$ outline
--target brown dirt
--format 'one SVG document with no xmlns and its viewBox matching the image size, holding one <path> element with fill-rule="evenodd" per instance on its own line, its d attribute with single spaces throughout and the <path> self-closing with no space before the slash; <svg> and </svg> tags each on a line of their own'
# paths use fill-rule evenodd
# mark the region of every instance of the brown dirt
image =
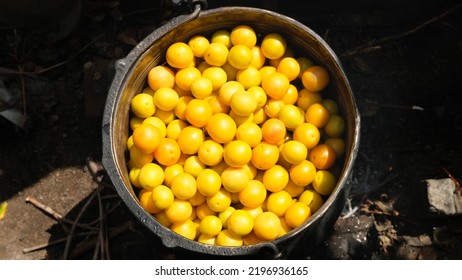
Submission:
<svg viewBox="0 0 462 280">
<path fill-rule="evenodd" d="M 462 8 L 455 9 L 458 1 L 389 1 L 385 4 L 372 4 L 368 1 L 358 1 L 354 5 L 332 0 L 302 8 L 291 1 L 220 1 L 209 1 L 209 6 L 242 5 L 268 8 L 297 19 L 324 37 L 340 57 L 355 94 L 362 120 L 361 146 L 352 177 L 351 210 L 347 208 L 337 222 L 332 233 L 313 255 L 307 255 L 301 250 L 294 253 L 291 258 L 354 259 L 462 259 L 462 221 L 460 216 L 429 215 L 422 180 L 452 176 L 461 179 L 462 169 L 462 107 L 460 66 L 462 62 Z M 88 159 L 101 160 L 101 116 L 108 87 L 112 81 L 114 61 L 123 57 L 141 40 L 167 19 L 169 8 L 157 1 L 122 1 L 86 0 L 76 28 L 57 32 L 49 23 L 41 23 L 42 28 L 0 26 L 0 73 L 7 89 L 16 95 L 14 106 L 26 109 L 28 120 L 22 129 L 0 117 L 0 200 L 8 203 L 6 214 L 0 222 L 0 259 L 59 259 L 66 250 L 65 239 L 73 223 L 58 222 L 26 201 L 31 196 L 72 221 L 81 214 L 81 223 L 89 223 L 101 216 L 105 222 L 91 224 L 103 230 L 104 236 L 75 236 L 67 257 L 84 259 L 99 258 L 128 259 L 194 257 L 194 254 L 179 255 L 163 247 L 160 241 L 135 220 L 110 186 L 106 186 L 87 208 L 85 203 L 98 186 L 87 167 Z M 23 253 L 24 249 L 58 240 L 58 245 L 29 253 Z M 363 52 L 347 55 L 350 49 L 363 45 Z M 33 72 L 27 75 L 7 74 L 7 70 Z M 107 240 L 101 250 L 96 250 L 94 241 Z M 368 48 L 368 44 L 378 43 L 378 48 Z M 26 99 L 26 107 L 22 106 L 22 97 Z M 390 38 L 381 43 L 379 38 Z M 86 232 L 79 228 L 75 233 Z M 446 11 L 452 11 L 438 19 Z"/>
</svg>

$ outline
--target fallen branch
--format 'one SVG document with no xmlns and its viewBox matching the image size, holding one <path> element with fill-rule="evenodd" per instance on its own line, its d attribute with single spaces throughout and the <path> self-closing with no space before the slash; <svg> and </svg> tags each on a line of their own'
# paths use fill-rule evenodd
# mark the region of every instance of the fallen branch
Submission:
<svg viewBox="0 0 462 280">
<path fill-rule="evenodd" d="M 63 255 L 63 259 L 67 259 L 75 230 L 77 226 L 78 221 L 79 221 L 83 214 L 89 206 L 90 204 L 96 196 L 104 187 L 101 183 L 98 187 L 87 200 L 79 212 L 75 220 L 67 237 L 66 243 Z"/>
<path fill-rule="evenodd" d="M 95 161 L 90 158 L 88 158 L 86 162 L 86 166 L 92 177 L 93 181 L 94 181 L 97 183 L 101 183 L 105 173 L 104 167 L 103 167 L 101 162 L 99 162 Z"/>
<path fill-rule="evenodd" d="M 382 44 L 387 43 L 391 41 L 397 40 L 410 35 L 419 31 L 425 27 L 456 11 L 457 10 L 462 7 L 462 3 L 459 4 L 428 20 L 404 32 L 381 38 L 370 43 L 363 44 L 356 47 L 350 49 L 340 55 L 340 58 L 348 58 L 357 55 L 369 53 L 382 49 Z"/>
<path fill-rule="evenodd" d="M 62 238 L 57 240 L 47 242 L 47 243 L 42 244 L 27 248 L 23 249 L 23 253 L 25 254 L 28 253 L 45 249 L 49 248 L 49 247 L 63 243 L 68 239 L 66 238 Z"/>
<path fill-rule="evenodd" d="M 100 242 L 100 237 L 96 237 L 75 247 L 71 255 L 70 256 L 71 259 L 74 259 L 82 255 L 98 245 L 98 242 Z M 109 240 L 118 236 L 130 230 L 134 231 L 133 230 L 133 226 L 131 221 L 122 224 L 114 228 L 109 229 L 107 234 L 108 236 L 107 240 Z"/>
<path fill-rule="evenodd" d="M 28 203 L 30 203 L 34 206 L 40 210 L 41 210 L 50 216 L 58 222 L 60 222 L 66 230 L 66 226 L 62 224 L 63 222 L 69 224 L 73 224 L 76 222 L 72 220 L 67 218 L 66 218 L 62 215 L 52 208 L 44 204 L 33 197 L 29 196 L 24 200 Z M 93 230 L 96 229 L 88 224 L 77 223 L 76 226 L 80 228 L 89 230 Z"/>
<path fill-rule="evenodd" d="M 457 188 L 461 189 L 462 187 L 459 181 L 444 167 L 442 167 L 443 170 L 454 183 Z"/>
<path fill-rule="evenodd" d="M 35 71 L 31 72 L 19 70 L 14 70 L 2 67 L 1 69 L 0 67 L 0 75 L 8 74 L 15 75 L 21 75 L 19 76 L 26 75 L 32 77 L 42 74 L 43 74 L 49 71 L 60 67 L 68 63 L 83 52 L 92 45 L 105 35 L 105 34 L 109 32 L 110 31 L 106 31 L 101 34 L 97 36 L 97 37 L 86 44 L 80 49 L 75 53 L 71 55 L 68 59 L 65 60 L 45 68 Z"/>
<path fill-rule="evenodd" d="M 33 197 L 29 196 L 24 200 L 28 203 L 30 203 L 37 208 L 41 210 L 47 214 L 51 216 L 57 221 L 59 221 L 63 219 L 63 216 L 59 213 L 50 207 L 40 202 L 36 199 Z"/>
<path fill-rule="evenodd" d="M 129 230 L 136 232 L 131 221 L 123 224 L 106 230 L 106 234 L 107 238 L 104 247 L 108 246 L 108 242 L 109 240 L 122 234 Z M 41 244 L 26 248 L 22 250 L 24 254 L 46 249 L 66 242 L 68 237 L 64 237 L 56 240 L 54 240 Z M 78 248 L 71 254 L 73 258 L 78 256 L 84 253 L 96 245 L 98 237 L 89 242 L 81 248 Z M 78 237 L 95 235 L 97 232 L 89 232 L 83 233 L 77 233 L 73 236 Z"/>
<path fill-rule="evenodd" d="M 26 86 L 24 78 L 24 75 L 20 74 L 19 75 L 20 82 L 21 84 L 22 97 L 23 113 L 26 120 L 27 118 L 27 103 Z M 22 68 L 22 66 L 18 66 L 19 72 L 22 73 L 24 72 Z"/>
<path fill-rule="evenodd" d="M 109 245 L 109 240 L 110 238 L 108 232 L 107 224 L 105 223 L 104 222 L 103 233 L 103 239 L 104 243 L 103 246 L 105 254 L 105 259 L 109 260 L 111 259 L 111 255 Z M 104 214 L 105 212 L 104 220 L 106 221 L 108 213 L 108 204 L 106 204 L 105 210 Z M 132 229 L 131 223 L 129 226 L 129 229 Z"/>
<path fill-rule="evenodd" d="M 25 248 L 22 250 L 24 254 L 49 248 L 50 247 L 58 245 L 64 243 L 67 239 L 67 237 L 66 237 L 55 240 L 49 241 L 45 243 L 37 245 L 31 247 Z M 90 234 L 92 233 L 79 233 L 78 236 L 81 236 Z"/>
</svg>

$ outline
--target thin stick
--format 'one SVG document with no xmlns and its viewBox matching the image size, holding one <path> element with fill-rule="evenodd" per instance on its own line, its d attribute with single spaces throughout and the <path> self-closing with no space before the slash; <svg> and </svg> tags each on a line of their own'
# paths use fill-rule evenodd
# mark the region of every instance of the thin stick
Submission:
<svg viewBox="0 0 462 280">
<path fill-rule="evenodd" d="M 413 106 L 407 105 L 399 105 L 391 104 L 381 103 L 374 101 L 367 101 L 369 102 L 360 103 L 360 105 L 367 106 L 371 105 L 372 106 L 387 108 L 401 109 L 406 110 L 415 110 L 421 111 L 426 110 L 418 106 L 414 105 Z"/>
<path fill-rule="evenodd" d="M 72 225 L 70 232 L 67 237 L 65 249 L 63 255 L 63 259 L 67 259 L 69 253 L 70 247 L 75 230 L 76 227 L 78 222 L 82 216 L 85 211 L 88 207 L 95 197 L 104 187 L 103 185 L 99 185 L 98 187 L 93 193 L 87 200 L 78 214 L 75 221 Z"/>
<path fill-rule="evenodd" d="M 462 3 L 459 4 L 428 20 L 402 33 L 396 34 L 379 39 L 374 41 L 372 44 L 370 43 L 363 44 L 348 50 L 344 53 L 339 56 L 343 58 L 354 56 L 360 54 L 369 53 L 381 49 L 381 44 L 391 41 L 403 38 L 412 34 L 419 31 L 425 27 L 452 13 L 462 7 Z"/>
<path fill-rule="evenodd" d="M 108 31 L 105 31 L 94 39 L 89 42 L 80 49 L 75 53 L 68 59 L 64 61 L 51 66 L 40 70 L 40 71 L 35 72 L 35 74 L 39 75 L 44 73 L 61 66 L 66 64 L 72 60 L 88 48 L 105 35 Z"/>
<path fill-rule="evenodd" d="M 93 254 L 92 260 L 96 260 L 98 258 L 99 250 L 100 239 L 98 238 L 96 241 L 96 243 Z"/>
<path fill-rule="evenodd" d="M 22 97 L 23 113 L 25 117 L 26 119 L 27 117 L 27 104 L 26 91 L 26 87 L 24 77 L 22 74 L 19 74 L 19 78 L 21 83 Z M 24 72 L 21 66 L 19 64 L 18 66 L 19 72 L 22 73 Z"/>
<path fill-rule="evenodd" d="M 388 147 L 380 148 L 362 149 L 361 151 L 365 153 L 383 153 L 402 152 L 410 152 L 425 151 L 431 148 L 429 146 L 421 147 L 423 146 L 418 146 L 416 147 L 405 147 L 387 148 Z"/>
<path fill-rule="evenodd" d="M 105 216 L 104 214 L 102 202 L 100 194 L 98 194 L 99 213 L 99 216 L 101 221 L 99 224 L 99 234 L 98 234 L 100 254 L 101 255 L 101 259 L 103 259 L 105 258 L 104 249 L 104 230 Z"/>
<path fill-rule="evenodd" d="M 118 226 L 110 229 L 108 231 L 108 239 L 111 239 L 124 233 L 129 230 L 133 230 L 132 222 L 129 221 Z M 90 240 L 86 243 L 82 244 L 82 246 L 75 248 L 77 249 L 72 252 L 71 258 L 75 258 L 83 254 L 92 248 L 95 248 L 96 245 L 99 240 L 99 238 L 92 238 L 94 239 Z"/>
<path fill-rule="evenodd" d="M 45 249 L 49 247 L 63 243 L 68 239 L 66 238 L 63 238 L 59 239 L 42 244 L 27 248 L 23 249 L 23 253 L 28 253 Z"/>
<path fill-rule="evenodd" d="M 97 41 L 104 35 L 110 31 L 105 31 L 94 39 L 89 42 L 80 49 L 66 60 L 60 62 L 50 66 L 37 71 L 32 72 L 28 72 L 18 71 L 2 68 L 0 68 L 0 74 L 6 74 L 25 75 L 32 75 L 30 76 L 38 75 L 42 74 L 54 69 L 62 66 L 68 63 L 88 48 Z"/>
<path fill-rule="evenodd" d="M 443 170 L 454 183 L 455 184 L 457 188 L 461 188 L 461 184 L 459 182 L 445 167 L 442 167 Z"/>
<path fill-rule="evenodd" d="M 108 224 L 104 223 L 104 250 L 106 254 L 106 259 L 109 260 L 111 259 L 111 256 L 109 244 L 109 237 L 108 232 L 107 225 Z M 105 211 L 105 221 L 106 219 L 108 214 L 109 204 L 106 204 Z"/>
<path fill-rule="evenodd" d="M 36 199 L 33 197 L 29 196 L 24 200 L 29 203 L 30 203 L 37 208 L 43 211 L 54 218 L 57 222 L 58 221 L 62 220 L 63 216 L 50 207 L 40 202 Z"/>
<path fill-rule="evenodd" d="M 93 256 L 93 260 L 96 260 L 99 254 L 101 257 L 101 259 L 104 259 L 103 242 L 102 238 L 103 232 L 102 234 L 103 229 L 102 229 L 104 221 L 102 207 L 102 205 L 101 196 L 99 192 L 97 195 L 98 200 L 99 212 L 99 224 L 98 237 L 94 250 Z"/>
<path fill-rule="evenodd" d="M 93 180 L 98 183 L 101 183 L 104 174 L 103 172 L 105 171 L 103 166 L 101 162 L 97 162 L 89 158 L 86 162 L 87 169 L 88 169 L 91 175 Z"/>
<path fill-rule="evenodd" d="M 64 222 L 68 224 L 74 224 L 74 221 L 64 217 L 62 215 L 52 208 L 40 202 L 36 199 L 33 197 L 29 196 L 27 197 L 26 198 L 26 202 L 30 203 L 37 208 L 49 215 L 58 222 L 60 222 L 65 229 L 66 230 L 68 229 L 61 223 Z M 77 227 L 89 230 L 94 230 L 94 227 L 93 227 L 88 224 L 77 223 L 76 225 Z"/>
<path fill-rule="evenodd" d="M 63 238 L 51 241 L 41 244 L 26 248 L 25 248 L 22 250 L 24 254 L 28 253 L 45 249 L 63 243 L 67 240 L 67 236 Z M 91 234 L 95 234 L 93 233 L 78 233 L 80 234 L 76 234 L 76 236 L 82 236 Z"/>
<path fill-rule="evenodd" d="M 122 201 L 117 201 L 119 202 L 115 202 L 117 203 L 107 211 L 106 215 L 108 215 L 114 211 L 121 205 Z M 92 225 L 93 225 L 101 221 L 99 217 L 98 218 L 93 221 L 92 221 L 87 224 Z M 104 199 L 104 196 L 102 196 L 102 199 Z"/>
</svg>

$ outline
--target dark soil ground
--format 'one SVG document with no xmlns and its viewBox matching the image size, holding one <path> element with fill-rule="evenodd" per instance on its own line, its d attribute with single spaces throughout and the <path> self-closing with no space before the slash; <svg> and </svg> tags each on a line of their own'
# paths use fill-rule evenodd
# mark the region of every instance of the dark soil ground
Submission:
<svg viewBox="0 0 462 280">
<path fill-rule="evenodd" d="M 51 17 L 30 16 L 30 10 L 18 7 L 0 22 L 0 89 L 9 94 L 9 98 L 0 100 L 0 112 L 14 108 L 27 119 L 23 125 L 20 118 L 15 118 L 16 124 L 0 116 L 0 201 L 8 204 L 4 218 L 0 220 L 0 259 L 55 259 L 66 258 L 89 259 L 95 258 L 136 259 L 196 258 L 195 253 L 187 254 L 166 249 L 158 238 L 144 228 L 129 212 L 105 176 L 93 176 L 93 163 L 101 160 L 101 119 L 106 95 L 114 74 L 113 65 L 116 60 L 125 57 L 136 44 L 171 17 L 172 9 L 159 1 L 132 1 L 82 0 L 81 13 L 76 7 L 43 5 L 36 11 Z M 380 4 L 369 1 L 357 1 L 347 4 L 343 1 L 328 0 L 321 3 L 288 1 L 217 1 L 209 1 L 210 8 L 235 5 L 253 6 L 273 10 L 302 22 L 323 37 L 339 56 L 352 87 L 361 116 L 361 145 L 351 180 L 349 202 L 327 239 L 313 253 L 307 254 L 304 248 L 286 256 L 290 258 L 339 259 L 462 259 L 462 216 L 429 212 L 424 179 L 462 178 L 462 9 L 459 1 L 389 1 Z M 47 206 L 47 213 L 34 206 L 31 200 Z"/>
</svg>

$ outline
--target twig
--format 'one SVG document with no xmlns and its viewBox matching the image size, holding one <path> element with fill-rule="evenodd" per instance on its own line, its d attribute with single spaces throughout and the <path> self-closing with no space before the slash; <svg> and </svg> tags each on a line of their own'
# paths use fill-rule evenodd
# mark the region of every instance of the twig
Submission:
<svg viewBox="0 0 462 280">
<path fill-rule="evenodd" d="M 105 217 L 103 209 L 103 207 L 100 194 L 98 194 L 97 197 L 98 197 L 99 213 L 99 217 L 101 221 L 99 224 L 99 232 L 98 236 L 99 242 L 99 246 L 98 246 L 100 251 L 101 259 L 103 259 L 105 258 L 104 249 L 104 231 Z"/>
<path fill-rule="evenodd" d="M 81 246 L 74 248 L 76 249 L 72 252 L 71 257 L 73 259 L 83 254 L 96 246 L 99 239 L 100 238 L 94 238 L 85 243 L 82 243 Z M 120 235 L 130 230 L 134 231 L 133 230 L 133 226 L 131 221 L 124 223 L 114 228 L 109 229 L 108 232 L 108 239 L 111 239 Z"/>
<path fill-rule="evenodd" d="M 28 253 L 45 249 L 52 246 L 60 244 L 65 242 L 67 238 L 62 238 L 52 241 L 50 241 L 46 243 L 23 249 L 23 254 Z"/>
<path fill-rule="evenodd" d="M 78 214 L 75 221 L 72 225 L 70 232 L 67 237 L 65 249 L 63 255 L 63 259 L 67 259 L 75 230 L 76 227 L 78 222 L 82 216 L 85 211 L 98 193 L 104 188 L 104 186 L 100 184 L 96 190 L 93 193 L 87 200 Z"/>
<path fill-rule="evenodd" d="M 25 198 L 26 203 L 30 203 L 37 208 L 41 210 L 50 216 L 58 222 L 59 222 L 65 231 L 69 230 L 68 229 L 62 222 L 65 220 L 63 216 L 50 207 L 40 202 L 36 199 L 33 197 L 29 196 Z"/>
<path fill-rule="evenodd" d="M 430 146 L 424 146 L 426 147 L 421 146 L 418 146 L 414 147 L 389 147 L 391 148 L 386 147 L 380 148 L 364 149 L 361 151 L 369 153 L 376 152 L 390 153 L 407 152 L 411 152 L 426 151 L 430 149 Z"/>
<path fill-rule="evenodd" d="M 36 199 L 33 197 L 30 196 L 26 197 L 25 201 L 32 204 L 33 205 L 37 208 L 43 211 L 54 218 L 57 222 L 58 221 L 62 220 L 63 216 L 50 207 L 40 202 Z"/>
<path fill-rule="evenodd" d="M 99 162 L 95 161 L 88 157 L 87 162 L 87 168 L 88 170 L 91 174 L 93 181 L 94 181 L 99 184 L 109 188 L 113 188 L 113 185 L 103 181 L 105 175 L 107 174 L 101 162 Z"/>
<path fill-rule="evenodd" d="M 42 203 L 33 197 L 29 196 L 25 199 L 27 203 L 30 203 L 37 208 L 49 215 L 58 222 L 60 222 L 64 228 L 66 230 L 66 226 L 62 224 L 64 222 L 68 224 L 73 224 L 76 222 L 72 220 L 64 217 L 62 215 L 52 208 Z M 77 227 L 89 230 L 94 230 L 94 227 L 93 227 L 88 224 L 77 223 L 76 225 Z"/>
<path fill-rule="evenodd" d="M 19 74 L 19 77 L 21 85 L 23 109 L 23 113 L 26 119 L 27 119 L 27 104 L 26 91 L 26 87 L 24 77 L 22 74 Z M 22 68 L 22 66 L 18 65 L 19 72 L 22 73 L 24 72 Z"/>
<path fill-rule="evenodd" d="M 33 77 L 33 76 L 43 74 L 49 71 L 62 66 L 68 63 L 88 48 L 102 37 L 107 33 L 110 31 L 106 31 L 97 36 L 97 37 L 86 44 L 80 49 L 75 53 L 71 55 L 68 59 L 65 60 L 45 68 L 41 69 L 37 71 L 30 72 L 24 71 L 17 71 L 8 69 L 0 68 L 0 74 L 4 74 L 23 75 L 29 75 Z"/>
<path fill-rule="evenodd" d="M 105 174 L 105 170 L 101 162 L 99 162 L 95 161 L 90 158 L 89 158 L 86 160 L 86 164 L 87 168 L 91 175 L 93 180 L 97 183 L 101 183 L 104 175 Z"/>
<path fill-rule="evenodd" d="M 25 248 L 22 250 L 24 254 L 49 248 L 50 247 L 63 243 L 67 240 L 67 236 L 63 238 L 51 241 L 41 244 L 26 248 Z M 93 233 L 81 233 L 75 235 L 77 236 L 81 236 L 91 234 Z"/>
<path fill-rule="evenodd" d="M 341 217 L 341 219 L 346 219 L 352 216 L 359 210 L 359 206 L 352 207 L 351 200 L 351 198 L 347 198 L 347 213 L 343 214 Z"/>
<path fill-rule="evenodd" d="M 381 103 L 376 101 L 372 101 L 370 100 L 365 102 L 359 103 L 362 106 L 372 106 L 386 108 L 400 109 L 405 110 L 424 111 L 425 109 L 420 106 L 414 105 L 401 105 L 391 104 Z"/>
<path fill-rule="evenodd" d="M 100 193 L 98 193 L 97 196 L 98 200 L 99 212 L 99 223 L 98 238 L 94 249 L 93 260 L 96 260 L 99 254 L 101 257 L 101 259 L 104 259 L 103 240 L 103 231 L 104 217 L 103 213 L 101 197 Z"/>
<path fill-rule="evenodd" d="M 98 258 L 99 250 L 100 239 L 98 238 L 96 241 L 96 242 L 92 258 L 92 260 L 96 260 Z"/>
<path fill-rule="evenodd" d="M 59 67 L 68 63 L 84 51 L 88 48 L 105 35 L 109 31 L 105 31 L 89 42 L 80 49 L 66 60 L 46 68 L 44 68 L 40 70 L 35 72 L 35 74 L 39 75 Z"/>
<path fill-rule="evenodd" d="M 24 254 L 33 252 L 41 250 L 67 242 L 67 237 L 63 237 L 65 238 L 58 239 L 34 246 L 26 248 L 22 250 Z M 107 229 L 106 234 L 107 236 L 106 240 L 113 238 L 129 230 L 136 232 L 133 228 L 132 223 L 128 222 L 118 226 L 114 228 L 109 229 L 109 234 Z M 84 246 L 84 249 L 81 249 L 73 253 L 72 256 L 75 257 L 83 253 L 87 250 L 93 246 L 98 242 L 99 238 L 94 238 L 88 245 Z M 87 235 L 87 236 L 91 235 L 95 235 L 95 232 L 91 233 L 77 233 L 73 235 L 78 237 Z M 108 242 L 104 242 L 106 247 Z"/>
<path fill-rule="evenodd" d="M 444 167 L 442 167 L 443 170 L 454 183 L 455 184 L 457 188 L 461 189 L 461 185 L 457 179 Z"/>
<path fill-rule="evenodd" d="M 104 199 L 99 192 L 98 194 L 99 216 L 99 228 L 98 239 L 96 243 L 93 259 L 97 258 L 99 252 L 101 259 L 109 259 L 109 251 L 107 231 L 105 224 L 106 224 L 106 216 L 116 208 L 111 208 L 108 213 L 108 204 L 103 211 L 102 199 Z M 99 184 L 103 184 L 102 180 L 103 180 L 105 174 L 105 170 L 101 163 L 88 158 L 87 161 L 87 167 L 89 171 L 92 176 L 93 180 Z"/>
<path fill-rule="evenodd" d="M 120 199 L 120 196 L 117 194 L 110 194 L 102 196 L 102 199 L 105 200 L 116 199 Z"/>
<path fill-rule="evenodd" d="M 402 33 L 396 34 L 378 39 L 371 43 L 366 43 L 350 49 L 340 55 L 341 58 L 345 58 L 361 54 L 368 53 L 381 49 L 381 44 L 382 44 L 408 36 L 422 29 L 428 25 L 439 20 L 440 19 L 452 13 L 462 7 L 462 3 L 459 4 L 428 20 Z"/>
<path fill-rule="evenodd" d="M 115 203 L 115 205 L 108 210 L 107 211 L 106 216 L 114 211 L 121 205 L 122 201 L 119 201 Z M 93 221 L 88 223 L 89 225 L 93 225 L 99 222 L 100 222 L 100 218 L 99 217 Z M 104 196 L 102 196 L 102 199 L 104 199 Z"/>
<path fill-rule="evenodd" d="M 103 231 L 104 237 L 103 235 L 104 245 L 105 259 L 108 260 L 112 259 L 111 258 L 110 250 L 109 245 L 109 237 L 106 223 L 104 223 L 104 233 Z M 107 218 L 109 205 L 107 204 L 106 203 L 105 211 L 105 215 L 104 219 L 106 220 Z"/>
</svg>

